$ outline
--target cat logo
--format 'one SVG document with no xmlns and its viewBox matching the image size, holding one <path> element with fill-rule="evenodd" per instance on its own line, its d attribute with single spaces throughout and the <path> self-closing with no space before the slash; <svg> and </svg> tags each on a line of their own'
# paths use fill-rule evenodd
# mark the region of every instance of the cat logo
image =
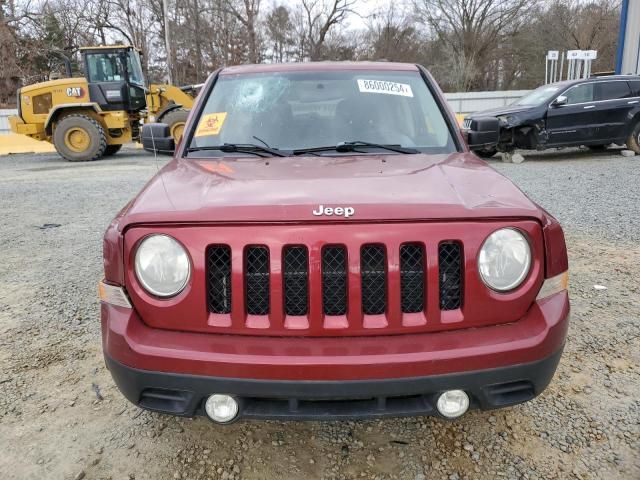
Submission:
<svg viewBox="0 0 640 480">
<path fill-rule="evenodd" d="M 69 87 L 66 89 L 66 93 L 68 97 L 80 97 L 84 96 L 84 92 L 82 87 Z"/>
</svg>

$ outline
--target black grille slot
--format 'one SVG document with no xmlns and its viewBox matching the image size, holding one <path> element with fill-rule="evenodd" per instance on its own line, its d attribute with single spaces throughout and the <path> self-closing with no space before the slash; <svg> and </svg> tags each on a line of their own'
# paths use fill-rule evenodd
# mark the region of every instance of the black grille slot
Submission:
<svg viewBox="0 0 640 480">
<path fill-rule="evenodd" d="M 387 300 L 386 295 L 386 264 L 384 247 L 380 245 L 364 245 L 361 250 L 361 270 L 362 292 L 362 306 L 364 314 L 381 314 L 385 312 Z"/>
<path fill-rule="evenodd" d="M 346 314 L 347 308 L 347 253 L 345 248 L 340 246 L 332 246 L 323 248 L 322 255 L 322 281 L 323 303 L 323 310 L 326 315 L 342 315 Z"/>
<path fill-rule="evenodd" d="M 462 303 L 462 252 L 461 245 L 455 242 L 440 243 L 439 250 L 439 276 L 440 298 L 440 310 L 454 310 L 460 308 Z"/>
<path fill-rule="evenodd" d="M 488 398 L 492 406 L 500 406 L 511 405 L 524 402 L 532 399 L 535 395 L 534 385 L 529 381 L 521 380 L 523 381 L 515 381 L 507 383 L 489 386 L 485 389 Z"/>
<path fill-rule="evenodd" d="M 247 313 L 254 315 L 267 315 L 269 312 L 269 303 L 270 298 L 269 291 L 269 253 L 266 247 L 248 247 L 245 252 L 245 297 Z"/>
<path fill-rule="evenodd" d="M 207 247 L 207 304 L 210 312 L 220 314 L 229 314 L 231 311 L 231 251 L 228 246 L 220 245 L 215 245 Z"/>
<path fill-rule="evenodd" d="M 412 244 L 401 245 L 400 254 L 401 284 L 401 302 L 402 312 L 407 313 L 416 313 L 424 310 L 424 295 L 425 291 L 424 268 L 424 250 L 421 245 Z"/>
<path fill-rule="evenodd" d="M 308 314 L 308 252 L 306 248 L 301 246 L 287 247 L 284 252 L 284 285 L 285 311 L 287 315 L 295 315 L 299 316 Z"/>
</svg>

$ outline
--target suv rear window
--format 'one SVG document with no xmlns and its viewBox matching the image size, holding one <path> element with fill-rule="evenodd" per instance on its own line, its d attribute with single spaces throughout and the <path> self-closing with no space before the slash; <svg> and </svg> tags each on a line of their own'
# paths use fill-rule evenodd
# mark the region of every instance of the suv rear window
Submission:
<svg viewBox="0 0 640 480">
<path fill-rule="evenodd" d="M 432 153 L 451 153 L 457 150 L 451 132 L 439 105 L 419 72 L 405 72 L 366 70 L 346 71 L 311 71 L 221 75 L 210 93 L 193 134 L 190 148 L 211 147 L 229 143 L 236 144 L 261 143 L 283 151 L 335 145 L 341 142 L 366 142 L 398 145 Z M 214 150 L 206 154 L 218 155 Z"/>
<path fill-rule="evenodd" d="M 603 82 L 597 83 L 597 91 L 596 100 L 610 100 L 627 98 L 631 96 L 631 92 L 628 83 L 625 81 L 613 81 L 609 82 Z"/>
<path fill-rule="evenodd" d="M 634 80 L 628 82 L 631 88 L 632 92 L 632 96 L 636 97 L 640 95 L 640 80 Z"/>
</svg>

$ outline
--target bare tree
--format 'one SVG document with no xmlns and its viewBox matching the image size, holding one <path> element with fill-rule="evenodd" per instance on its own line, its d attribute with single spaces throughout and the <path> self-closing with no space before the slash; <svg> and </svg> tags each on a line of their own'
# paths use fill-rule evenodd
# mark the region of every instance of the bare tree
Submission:
<svg viewBox="0 0 640 480">
<path fill-rule="evenodd" d="M 248 50 L 248 61 L 251 63 L 259 63 L 260 59 L 260 50 L 258 34 L 258 19 L 260 11 L 260 0 L 226 0 L 224 4 L 225 8 L 242 24 L 246 31 Z"/>
<path fill-rule="evenodd" d="M 530 10 L 536 0 L 416 0 L 416 13 L 431 29 L 436 37 L 449 51 L 449 64 L 448 69 L 451 73 L 453 82 L 457 88 L 466 91 L 476 86 L 483 62 L 494 48 L 519 28 L 526 12 Z"/>
<path fill-rule="evenodd" d="M 174 84 L 200 83 L 217 67 L 250 62 L 373 59 L 424 63 L 446 90 L 529 88 L 539 85 L 544 75 L 544 55 L 547 50 L 598 49 L 597 70 L 611 70 L 614 63 L 620 0 L 402 0 L 378 11 L 368 19 L 367 28 L 348 28 L 348 19 L 354 15 L 354 0 L 290 0 L 285 4 L 277 3 L 264 10 L 264 0 L 168 0 L 168 12 L 163 12 L 162 0 L 0 0 L 0 102 L 14 102 L 17 85 L 40 81 L 61 68 L 60 59 L 51 52 L 63 51 L 71 57 L 77 70 L 78 48 L 84 46 L 128 43 L 140 48 L 144 54 L 143 68 L 151 81 L 162 81 L 170 67 Z M 170 59 L 163 39 L 166 26 L 171 30 Z"/>
<path fill-rule="evenodd" d="M 356 0 L 301 0 L 304 25 L 304 39 L 302 43 L 305 45 L 305 54 L 311 60 L 319 60 L 323 59 L 323 48 L 328 35 L 332 28 L 338 26 L 344 21 L 348 14 L 353 12 L 353 7 Z"/>
<path fill-rule="evenodd" d="M 426 41 L 417 29 L 415 24 L 407 13 L 399 10 L 394 4 L 390 4 L 386 9 L 381 9 L 370 16 L 364 43 L 368 47 L 367 58 L 374 60 L 404 61 L 415 62 L 422 57 L 422 53 Z"/>
<path fill-rule="evenodd" d="M 269 41 L 269 51 L 271 60 L 277 62 L 283 62 L 289 59 L 295 42 L 293 35 L 294 27 L 288 8 L 283 5 L 275 5 L 271 11 L 267 14 L 265 22 L 266 34 Z"/>
</svg>

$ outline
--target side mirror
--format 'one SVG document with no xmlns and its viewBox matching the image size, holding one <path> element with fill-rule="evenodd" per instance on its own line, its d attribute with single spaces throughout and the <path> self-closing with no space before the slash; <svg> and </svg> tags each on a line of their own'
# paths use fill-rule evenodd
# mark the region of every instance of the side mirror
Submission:
<svg viewBox="0 0 640 480">
<path fill-rule="evenodd" d="M 465 125 L 467 132 L 467 141 L 468 145 L 471 150 L 476 150 L 489 147 L 494 147 L 499 143 L 500 137 L 500 121 L 495 117 L 481 117 L 481 118 L 466 120 Z"/>
<path fill-rule="evenodd" d="M 171 135 L 169 125 L 162 123 L 151 123 L 143 125 L 141 138 L 144 150 L 159 154 L 172 155 L 175 150 L 175 141 Z"/>
<path fill-rule="evenodd" d="M 559 95 L 552 103 L 552 106 L 557 107 L 563 106 L 567 104 L 568 103 L 568 99 L 567 97 L 563 95 Z"/>
</svg>

